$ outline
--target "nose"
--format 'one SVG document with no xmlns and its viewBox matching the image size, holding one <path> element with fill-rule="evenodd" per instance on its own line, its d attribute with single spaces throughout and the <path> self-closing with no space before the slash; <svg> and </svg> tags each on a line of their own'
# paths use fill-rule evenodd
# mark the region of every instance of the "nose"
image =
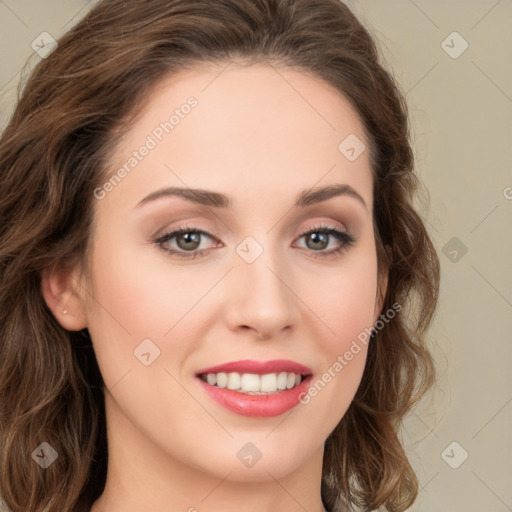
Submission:
<svg viewBox="0 0 512 512">
<path fill-rule="evenodd" d="M 297 302 L 297 298 L 293 291 L 293 281 L 289 271 L 274 258 L 270 256 L 270 251 L 264 251 L 255 261 L 249 263 L 240 258 L 236 262 L 227 288 L 226 313 L 227 322 L 231 330 L 241 333 L 245 331 L 250 332 L 262 340 L 277 338 L 285 331 L 292 332 L 296 326 L 299 312 Z"/>
</svg>

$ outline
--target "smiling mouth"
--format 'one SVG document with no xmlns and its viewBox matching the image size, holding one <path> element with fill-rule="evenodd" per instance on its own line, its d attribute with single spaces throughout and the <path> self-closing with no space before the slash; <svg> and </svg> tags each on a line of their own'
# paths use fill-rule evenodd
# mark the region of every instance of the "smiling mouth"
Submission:
<svg viewBox="0 0 512 512">
<path fill-rule="evenodd" d="M 308 375 L 292 372 L 283 372 L 262 374 L 229 372 L 220 372 L 218 373 L 202 373 L 197 376 L 202 380 L 213 387 L 230 390 L 249 395 L 269 395 L 282 393 L 284 391 L 292 389 L 299 385 Z"/>
</svg>

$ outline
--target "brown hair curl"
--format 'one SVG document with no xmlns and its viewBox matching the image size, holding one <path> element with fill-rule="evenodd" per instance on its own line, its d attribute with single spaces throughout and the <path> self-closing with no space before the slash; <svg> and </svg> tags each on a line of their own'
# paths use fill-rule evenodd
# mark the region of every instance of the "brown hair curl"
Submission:
<svg viewBox="0 0 512 512">
<path fill-rule="evenodd" d="M 383 507 L 392 512 L 404 511 L 416 498 L 418 483 L 396 433 L 405 414 L 433 382 L 433 362 L 425 346 L 425 336 L 436 307 L 439 284 L 439 260 L 423 223 L 411 204 L 419 183 L 414 173 L 406 104 L 397 84 L 382 65 L 372 36 L 341 1 L 332 0 L 101 0 L 86 17 L 60 39 L 56 50 L 36 66 L 19 97 L 16 109 L 0 140 L 0 411 L 0 496 L 13 512 L 59 511 L 87 512 L 103 490 L 106 476 L 107 449 L 103 386 L 88 331 L 68 332 L 59 325 L 46 305 L 41 292 L 41 270 L 86 254 L 92 217 L 93 192 L 108 170 L 108 160 L 126 118 L 136 112 L 147 92 L 164 76 L 203 61 L 224 62 L 240 57 L 254 62 L 266 60 L 315 74 L 346 96 L 359 114 L 368 137 L 374 181 L 374 225 L 379 267 L 389 266 L 389 281 L 383 311 L 398 303 L 405 307 L 369 344 L 367 364 L 358 391 L 348 411 L 326 441 L 321 496 L 329 509 L 338 511 L 343 501 L 367 510 Z M 59 458 L 44 472 L 32 461 L 31 452 L 44 440 L 59 452 Z"/>
</svg>

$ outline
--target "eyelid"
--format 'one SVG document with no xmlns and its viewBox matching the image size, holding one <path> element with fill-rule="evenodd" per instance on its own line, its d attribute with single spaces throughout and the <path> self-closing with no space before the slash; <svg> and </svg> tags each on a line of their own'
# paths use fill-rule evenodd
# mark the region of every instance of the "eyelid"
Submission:
<svg viewBox="0 0 512 512">
<path fill-rule="evenodd" d="M 320 221 L 316 223 L 313 226 L 302 231 L 300 233 L 297 238 L 299 238 L 316 230 L 333 230 L 337 231 L 341 233 L 348 233 L 347 231 L 335 225 L 328 223 L 324 221 Z"/>
<path fill-rule="evenodd" d="M 154 241 L 156 242 L 170 235 L 174 234 L 178 234 L 181 232 L 186 232 L 191 231 L 200 233 L 205 235 L 211 238 L 219 240 L 220 236 L 216 230 L 212 228 L 208 228 L 204 229 L 198 226 L 198 225 L 186 223 L 178 226 L 174 228 L 171 228 L 153 237 Z"/>
<path fill-rule="evenodd" d="M 313 257 L 326 258 L 337 255 L 354 244 L 356 240 L 350 233 L 334 225 L 329 224 L 324 221 L 322 221 L 301 232 L 296 239 L 298 240 L 311 233 L 318 232 L 323 232 L 336 237 L 341 246 L 337 248 L 327 251 L 321 250 L 317 251 L 305 249 L 307 251 L 313 253 Z M 182 233 L 193 232 L 222 243 L 220 237 L 214 229 L 207 231 L 196 225 L 190 224 L 185 224 L 168 230 L 157 237 L 154 243 L 161 246 L 167 241 Z M 162 250 L 183 259 L 192 259 L 203 256 L 209 249 L 189 251 L 164 249 L 162 246 Z"/>
</svg>

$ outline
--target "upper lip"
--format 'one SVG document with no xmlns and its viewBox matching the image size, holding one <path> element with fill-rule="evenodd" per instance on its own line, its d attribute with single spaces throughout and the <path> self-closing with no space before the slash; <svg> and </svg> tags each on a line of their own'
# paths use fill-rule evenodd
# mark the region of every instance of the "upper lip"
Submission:
<svg viewBox="0 0 512 512">
<path fill-rule="evenodd" d="M 240 360 L 221 364 L 199 370 L 196 375 L 212 373 L 227 373 L 231 372 L 259 374 L 260 375 L 272 373 L 288 372 L 306 375 L 311 374 L 312 370 L 308 367 L 299 363 L 289 360 L 271 360 L 267 361 L 245 360 Z"/>
</svg>

